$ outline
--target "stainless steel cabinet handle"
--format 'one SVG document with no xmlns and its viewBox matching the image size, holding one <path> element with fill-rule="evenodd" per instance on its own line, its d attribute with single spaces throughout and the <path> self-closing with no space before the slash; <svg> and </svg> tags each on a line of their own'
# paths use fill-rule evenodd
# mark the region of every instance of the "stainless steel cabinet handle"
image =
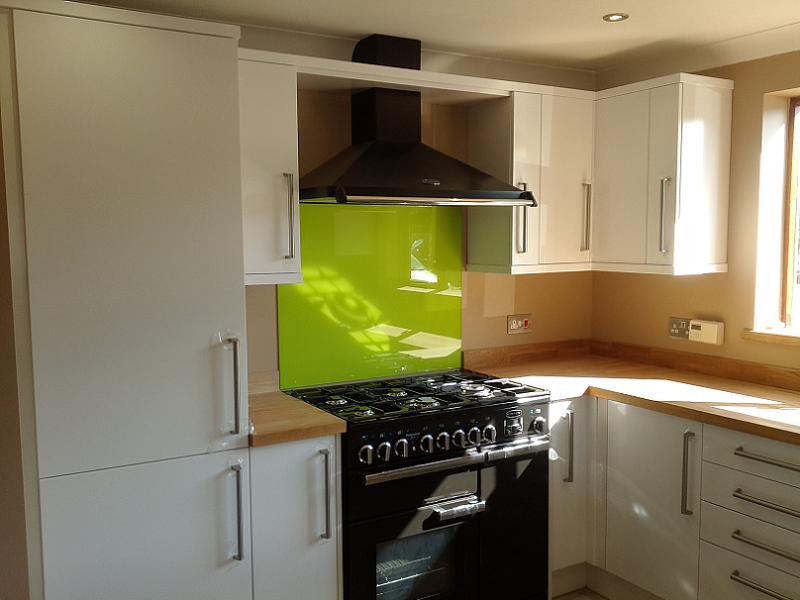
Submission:
<svg viewBox="0 0 800 600">
<path fill-rule="evenodd" d="M 295 258 L 294 229 L 294 173 L 282 173 L 287 182 L 287 196 L 288 234 L 288 251 L 284 258 L 287 259 L 291 259 Z"/>
<path fill-rule="evenodd" d="M 666 189 L 671 179 L 670 177 L 665 177 L 660 179 L 660 222 L 659 245 L 659 252 L 665 255 L 668 251 L 666 244 Z"/>
<path fill-rule="evenodd" d="M 734 455 L 771 465 L 776 466 L 797 472 L 800 472 L 800 465 L 758 454 L 745 451 L 743 447 L 739 446 L 734 451 Z"/>
<path fill-rule="evenodd" d="M 586 251 L 590 250 L 591 234 L 591 215 L 592 193 L 592 183 L 583 183 L 584 193 L 584 215 L 583 213 L 584 223 L 583 236 L 580 251 Z"/>
<path fill-rule="evenodd" d="M 742 534 L 740 530 L 736 529 L 731 535 L 731 538 L 751 546 L 758 548 L 775 555 L 800 563 L 800 555 L 790 552 L 760 541 L 753 539 Z"/>
<path fill-rule="evenodd" d="M 233 351 L 233 376 L 234 398 L 234 425 L 230 432 L 231 434 L 238 435 L 241 433 L 241 425 L 240 420 L 241 414 L 241 393 L 240 370 L 240 339 L 235 336 L 230 336 L 225 339 L 225 343 L 232 345 Z"/>
<path fill-rule="evenodd" d="M 242 477 L 242 468 L 240 464 L 231 465 L 231 470 L 235 473 L 236 483 L 236 512 L 237 540 L 237 552 L 233 555 L 233 559 L 239 561 L 244 561 L 244 535 L 243 512 L 243 500 Z"/>
<path fill-rule="evenodd" d="M 737 569 L 730 574 L 730 579 L 740 584 L 757 591 L 769 597 L 779 600 L 794 600 L 794 599 L 775 591 L 755 581 L 741 576 Z"/>
<path fill-rule="evenodd" d="M 522 234 L 516 239 L 516 249 L 518 254 L 526 253 L 528 250 L 528 214 L 527 207 L 521 206 L 518 213 L 520 216 L 522 223 Z M 528 184 L 525 182 L 519 182 L 518 185 L 523 191 L 528 191 Z"/>
<path fill-rule="evenodd" d="M 568 410 L 564 416 L 567 418 L 568 422 L 569 457 L 567 477 L 563 478 L 563 482 L 570 483 L 574 482 L 574 410 Z"/>
<path fill-rule="evenodd" d="M 688 504 L 689 448 L 690 440 L 695 437 L 695 433 L 691 431 L 686 431 L 683 436 L 682 476 L 681 499 L 681 515 L 693 515 L 693 511 L 689 509 Z"/>
<path fill-rule="evenodd" d="M 793 509 L 770 501 L 765 499 L 750 495 L 745 492 L 740 488 L 737 488 L 732 494 L 735 498 L 773 510 L 795 517 L 800 518 L 800 510 Z"/>
<path fill-rule="evenodd" d="M 321 449 L 318 453 L 324 457 L 325 472 L 324 473 L 325 481 L 324 485 L 325 503 L 325 527 L 323 532 L 320 537 L 323 539 L 331 539 L 332 534 L 331 519 L 331 452 L 327 449 Z"/>
<path fill-rule="evenodd" d="M 486 509 L 486 501 L 478 501 L 475 499 L 464 504 L 449 508 L 434 507 L 433 512 L 439 522 L 461 518 L 484 512 Z"/>
</svg>

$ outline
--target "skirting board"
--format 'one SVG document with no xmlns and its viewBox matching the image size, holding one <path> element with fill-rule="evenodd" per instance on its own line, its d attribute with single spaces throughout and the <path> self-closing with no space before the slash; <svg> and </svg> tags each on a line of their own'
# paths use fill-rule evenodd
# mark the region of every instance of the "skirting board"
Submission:
<svg viewBox="0 0 800 600">
<path fill-rule="evenodd" d="M 582 563 L 554 571 L 551 577 L 551 598 L 556 598 L 564 594 L 587 588 L 603 596 L 609 600 L 662 600 L 662 599 L 602 569 L 586 563 Z"/>
</svg>

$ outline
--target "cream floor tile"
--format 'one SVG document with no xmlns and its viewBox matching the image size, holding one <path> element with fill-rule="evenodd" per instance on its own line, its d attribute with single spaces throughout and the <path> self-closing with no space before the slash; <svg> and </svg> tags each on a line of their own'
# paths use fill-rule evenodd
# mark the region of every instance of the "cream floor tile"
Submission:
<svg viewBox="0 0 800 600">
<path fill-rule="evenodd" d="M 606 600 L 605 598 L 587 589 L 574 592 L 564 595 L 554 599 L 555 600 Z"/>
</svg>

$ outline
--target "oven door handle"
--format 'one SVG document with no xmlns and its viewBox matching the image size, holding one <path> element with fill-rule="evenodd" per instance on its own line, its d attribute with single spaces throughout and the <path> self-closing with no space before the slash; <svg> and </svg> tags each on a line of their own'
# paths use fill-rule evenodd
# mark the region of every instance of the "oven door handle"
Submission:
<svg viewBox="0 0 800 600">
<path fill-rule="evenodd" d="M 484 452 L 470 451 L 469 453 L 455 458 L 401 468 L 364 475 L 364 484 L 368 486 L 411 478 L 434 473 L 481 464 L 485 463 L 486 457 Z"/>
<path fill-rule="evenodd" d="M 550 441 L 549 435 L 544 435 L 531 439 L 523 443 L 512 444 L 496 449 L 492 449 L 487 452 L 487 462 L 491 463 L 504 460 L 530 457 L 545 449 L 549 445 Z"/>
<path fill-rule="evenodd" d="M 433 507 L 433 514 L 438 522 L 443 522 L 459 519 L 480 513 L 486 511 L 486 500 L 479 501 L 475 496 L 468 498 L 467 503 L 452 507 Z"/>
</svg>

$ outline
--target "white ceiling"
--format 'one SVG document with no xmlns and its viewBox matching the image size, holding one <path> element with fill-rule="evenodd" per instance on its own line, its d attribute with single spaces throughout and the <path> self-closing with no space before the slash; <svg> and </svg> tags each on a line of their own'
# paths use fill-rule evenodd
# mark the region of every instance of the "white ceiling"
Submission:
<svg viewBox="0 0 800 600">
<path fill-rule="evenodd" d="M 581 0 L 94 0 L 104 4 L 245 24 L 338 36 L 356 39 L 375 32 L 421 39 L 425 49 L 596 70 L 607 69 L 632 60 L 647 60 L 755 33 L 783 27 L 800 22 L 800 0 Z M 616 11 L 630 13 L 631 19 L 612 25 L 601 20 L 602 14 Z"/>
</svg>

